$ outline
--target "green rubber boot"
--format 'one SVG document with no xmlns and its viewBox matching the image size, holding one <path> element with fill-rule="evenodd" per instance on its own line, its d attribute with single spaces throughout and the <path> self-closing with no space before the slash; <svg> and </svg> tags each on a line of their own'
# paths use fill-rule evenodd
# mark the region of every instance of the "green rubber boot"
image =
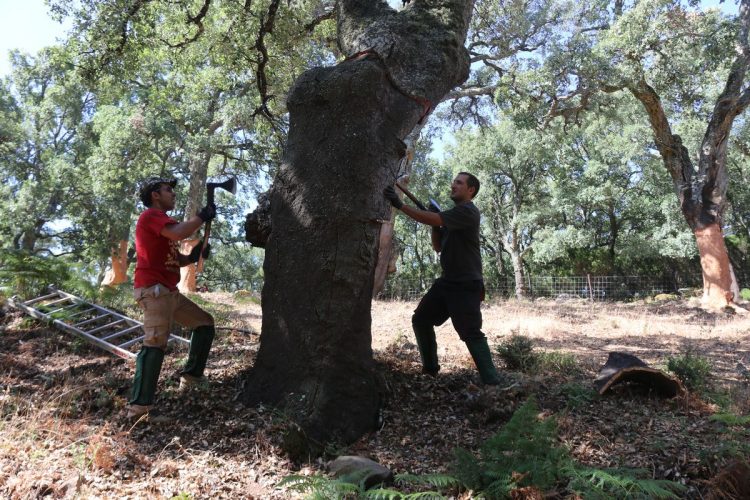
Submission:
<svg viewBox="0 0 750 500">
<path fill-rule="evenodd" d="M 440 366 L 438 362 L 436 337 L 433 326 L 418 325 L 413 323 L 413 328 L 422 363 L 422 372 L 434 376 L 439 372 Z"/>
<path fill-rule="evenodd" d="M 209 354 L 215 334 L 215 328 L 212 324 L 198 327 L 192 332 L 188 358 L 186 364 L 180 372 L 184 379 L 198 380 L 202 378 L 207 362 Z"/>
<path fill-rule="evenodd" d="M 465 342 L 470 353 L 474 361 L 483 384 L 488 385 L 497 385 L 501 382 L 493 361 L 486 338 L 467 339 Z"/>
<path fill-rule="evenodd" d="M 164 357 L 164 352 L 161 348 L 145 346 L 141 348 L 137 357 L 132 396 L 130 403 L 131 405 L 146 406 L 151 406 L 154 402 L 158 380 Z"/>
</svg>

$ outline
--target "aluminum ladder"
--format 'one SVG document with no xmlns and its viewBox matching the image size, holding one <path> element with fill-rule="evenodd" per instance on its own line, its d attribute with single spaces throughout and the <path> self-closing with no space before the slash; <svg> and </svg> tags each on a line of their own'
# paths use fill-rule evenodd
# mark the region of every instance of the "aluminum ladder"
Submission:
<svg viewBox="0 0 750 500">
<path fill-rule="evenodd" d="M 143 340 L 144 336 L 141 322 L 63 291 L 50 286 L 49 293 L 23 302 L 16 295 L 8 300 L 9 305 L 24 312 L 33 317 L 48 323 L 63 331 L 73 334 L 99 347 L 125 359 L 134 360 L 138 354 L 129 350 L 133 345 Z M 169 342 L 189 344 L 189 340 L 170 333 Z"/>
</svg>

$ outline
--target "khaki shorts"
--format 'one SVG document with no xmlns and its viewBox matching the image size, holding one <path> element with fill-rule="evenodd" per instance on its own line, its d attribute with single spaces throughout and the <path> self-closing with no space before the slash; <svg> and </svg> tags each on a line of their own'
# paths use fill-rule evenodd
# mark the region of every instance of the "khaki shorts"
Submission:
<svg viewBox="0 0 750 500">
<path fill-rule="evenodd" d="M 146 288 L 138 288 L 134 290 L 135 300 L 144 311 L 143 328 L 145 335 L 143 345 L 151 347 L 166 348 L 170 333 L 175 322 L 191 330 L 200 326 L 213 325 L 214 321 L 213 317 L 178 291 L 171 291 L 164 285 L 159 284 Z"/>
</svg>

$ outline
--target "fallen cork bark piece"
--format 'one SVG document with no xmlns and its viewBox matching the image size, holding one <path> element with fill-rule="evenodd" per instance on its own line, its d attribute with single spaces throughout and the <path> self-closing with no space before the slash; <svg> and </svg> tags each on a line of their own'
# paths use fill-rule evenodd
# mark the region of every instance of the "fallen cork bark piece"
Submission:
<svg viewBox="0 0 750 500">
<path fill-rule="evenodd" d="M 624 382 L 631 382 L 652 388 L 661 395 L 667 397 L 673 397 L 687 393 L 686 389 L 679 380 L 657 369 L 651 368 L 644 362 L 635 356 L 627 353 L 619 352 L 611 352 L 604 366 L 600 371 L 594 382 L 594 386 L 601 396 L 612 386 Z"/>
<path fill-rule="evenodd" d="M 725 500 L 746 499 L 750 498 L 750 462 L 738 460 L 731 463 L 726 467 L 712 479 L 708 482 L 708 490 L 704 497 L 708 500 Z"/>
</svg>

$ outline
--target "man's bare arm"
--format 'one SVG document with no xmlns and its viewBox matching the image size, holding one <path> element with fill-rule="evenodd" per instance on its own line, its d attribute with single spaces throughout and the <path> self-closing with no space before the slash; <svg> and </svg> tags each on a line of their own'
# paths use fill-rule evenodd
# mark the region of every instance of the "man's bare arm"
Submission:
<svg viewBox="0 0 750 500">
<path fill-rule="evenodd" d="M 171 240 L 178 241 L 186 238 L 194 233 L 203 223 L 203 219 L 202 219 L 196 215 L 190 218 L 189 220 L 175 224 L 165 225 L 161 232 L 161 235 Z"/>
<path fill-rule="evenodd" d="M 421 210 L 404 204 L 400 210 L 405 214 L 418 222 L 432 226 L 438 227 L 443 225 L 442 217 L 437 213 L 426 210 Z"/>
</svg>

